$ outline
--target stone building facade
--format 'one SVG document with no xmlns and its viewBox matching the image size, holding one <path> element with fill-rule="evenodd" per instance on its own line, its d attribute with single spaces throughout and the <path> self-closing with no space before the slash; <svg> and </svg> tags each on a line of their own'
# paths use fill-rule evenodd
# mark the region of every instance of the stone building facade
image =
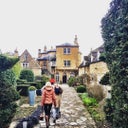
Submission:
<svg viewBox="0 0 128 128">
<path fill-rule="evenodd" d="M 22 56 L 19 56 L 20 60 L 21 67 L 24 69 L 29 69 L 33 71 L 35 77 L 36 76 L 41 75 L 41 68 L 37 61 L 33 58 L 32 57 L 30 53 L 29 53 L 27 49 L 20 55 Z"/>
<path fill-rule="evenodd" d="M 56 78 L 58 81 L 62 81 L 62 83 L 66 83 L 70 76 L 77 76 L 78 74 L 78 68 L 80 64 L 81 60 L 81 53 L 79 51 L 79 46 L 76 44 L 65 43 L 57 46 L 56 47 Z"/>
<path fill-rule="evenodd" d="M 104 75 L 105 73 L 109 72 L 108 67 L 107 69 L 107 64 L 104 62 L 99 60 L 99 58 L 102 52 L 103 54 L 104 50 L 104 46 L 102 44 L 100 47 L 96 48 L 96 49 L 91 51 L 88 56 L 84 56 L 83 62 L 80 64 L 79 69 L 79 76 L 84 75 L 82 74 L 86 74 L 89 78 L 89 83 L 85 83 L 88 85 L 89 84 L 93 85 L 95 84 L 99 84 L 99 82 Z"/>
<path fill-rule="evenodd" d="M 78 74 L 78 68 L 81 62 L 81 54 L 79 50 L 78 39 L 77 41 L 77 36 L 75 36 L 74 43 L 64 43 L 60 45 L 57 45 L 55 49 L 52 48 L 49 50 L 48 51 L 45 45 L 44 50 L 42 53 L 40 49 L 38 51 L 38 56 L 37 60 L 42 69 L 42 73 L 44 73 L 48 75 L 54 75 L 54 77 L 58 83 L 59 82 L 66 83 L 70 76 L 77 76 Z"/>
</svg>

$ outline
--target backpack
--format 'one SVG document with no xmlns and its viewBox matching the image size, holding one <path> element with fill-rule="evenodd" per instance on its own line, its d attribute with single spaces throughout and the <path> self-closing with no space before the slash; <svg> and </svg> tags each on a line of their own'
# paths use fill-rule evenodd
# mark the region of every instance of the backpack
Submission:
<svg viewBox="0 0 128 128">
<path fill-rule="evenodd" d="M 62 89 L 59 87 L 55 87 L 54 90 L 56 95 L 62 94 Z"/>
</svg>

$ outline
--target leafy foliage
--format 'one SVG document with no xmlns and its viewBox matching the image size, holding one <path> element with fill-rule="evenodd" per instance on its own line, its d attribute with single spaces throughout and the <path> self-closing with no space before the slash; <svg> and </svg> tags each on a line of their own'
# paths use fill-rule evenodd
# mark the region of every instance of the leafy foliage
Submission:
<svg viewBox="0 0 128 128">
<path fill-rule="evenodd" d="M 20 79 L 24 79 L 28 81 L 26 82 L 33 82 L 34 80 L 34 74 L 32 70 L 27 69 L 23 69 L 22 71 L 21 69 L 20 75 Z"/>
<path fill-rule="evenodd" d="M 101 79 L 99 83 L 103 85 L 110 85 L 109 78 L 109 72 L 107 72 Z"/>
<path fill-rule="evenodd" d="M 43 75 L 39 76 L 35 76 L 35 81 L 37 84 L 36 88 L 39 89 L 41 89 L 45 84 L 45 83 L 49 81 L 51 79 L 46 75 Z"/>
<path fill-rule="evenodd" d="M 16 79 L 18 79 L 20 75 L 20 73 L 22 69 L 20 62 L 18 61 L 12 68 L 13 72 L 15 73 Z"/>
<path fill-rule="evenodd" d="M 113 0 L 110 5 L 110 8 L 107 14 L 102 20 L 102 36 L 104 40 L 105 52 L 106 56 L 106 60 L 110 73 L 110 83 L 112 86 L 112 90 L 111 99 L 107 101 L 105 108 L 107 108 L 105 112 L 106 112 L 106 119 L 110 122 L 112 123 L 113 128 L 126 128 L 128 125 L 128 117 L 127 119 L 128 111 L 128 64 L 128 17 L 128 0 Z M 110 117 L 109 119 L 107 118 Z"/>
<path fill-rule="evenodd" d="M 29 86 L 28 89 L 30 91 L 31 91 L 38 89 L 34 86 Z"/>
<path fill-rule="evenodd" d="M 1 53 L 0 58 L 0 71 L 4 71 L 4 70 L 12 68 L 14 65 L 14 63 L 15 65 L 17 61 L 18 63 L 19 59 L 20 58 L 14 58 L 16 57 L 11 58 L 13 57 L 7 57 L 6 55 L 2 55 Z"/>
<path fill-rule="evenodd" d="M 77 86 L 76 90 L 78 93 L 82 93 L 86 92 L 86 87 L 84 85 L 81 85 Z"/>
<path fill-rule="evenodd" d="M 84 104 L 87 106 L 95 106 L 97 104 L 97 100 L 95 98 L 89 97 L 87 97 L 83 99 Z"/>
<path fill-rule="evenodd" d="M 87 91 L 89 96 L 92 97 L 96 98 L 97 101 L 101 101 L 105 98 L 105 94 L 103 86 L 99 85 L 93 85 L 95 86 L 91 86 L 87 87 Z"/>
<path fill-rule="evenodd" d="M 15 85 L 16 85 L 16 81 L 14 72 L 10 69 L 18 60 L 19 59 L 10 58 L 6 56 L 2 55 L 0 55 L 0 127 L 3 128 L 7 128 L 11 122 L 11 121 L 14 116 L 16 112 L 17 105 L 15 101 L 19 99 L 20 98 L 19 94 L 16 90 Z"/>
<path fill-rule="evenodd" d="M 77 81 L 76 77 L 71 77 L 67 80 L 69 81 L 67 82 L 69 86 L 75 86 L 77 82 Z"/>
</svg>

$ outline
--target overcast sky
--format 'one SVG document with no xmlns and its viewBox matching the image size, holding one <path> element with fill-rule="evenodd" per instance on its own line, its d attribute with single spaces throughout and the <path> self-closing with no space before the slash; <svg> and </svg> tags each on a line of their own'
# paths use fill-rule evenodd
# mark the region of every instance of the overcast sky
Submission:
<svg viewBox="0 0 128 128">
<path fill-rule="evenodd" d="M 111 0 L 0 0 L 0 48 L 2 52 L 13 51 L 17 48 L 20 55 L 26 48 L 32 56 L 36 58 L 38 53 L 38 49 L 41 49 L 43 51 L 45 44 L 49 50 L 53 45 L 53 49 L 57 45 L 67 42 L 69 43 L 73 43 L 75 35 L 77 35 L 80 49 L 83 55 L 88 55 L 91 49 L 94 49 L 103 44 L 103 41 L 101 35 L 101 20 L 105 15 L 108 11 Z"/>
</svg>

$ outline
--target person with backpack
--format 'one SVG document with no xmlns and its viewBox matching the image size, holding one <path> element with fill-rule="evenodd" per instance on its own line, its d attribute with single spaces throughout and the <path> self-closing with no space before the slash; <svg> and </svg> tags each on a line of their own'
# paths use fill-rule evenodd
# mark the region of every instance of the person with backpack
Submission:
<svg viewBox="0 0 128 128">
<path fill-rule="evenodd" d="M 45 86 L 43 88 L 42 94 L 41 105 L 44 110 L 45 115 L 46 127 L 47 128 L 49 128 L 50 122 L 49 123 L 50 119 L 50 114 L 52 106 L 54 105 L 55 109 L 56 107 L 56 99 L 54 89 L 50 82 L 47 82 Z"/>
<path fill-rule="evenodd" d="M 60 112 L 61 100 L 62 95 L 63 91 L 62 87 L 59 87 L 61 86 L 57 83 L 54 84 L 54 89 L 56 100 L 56 118 L 57 120 L 60 116 Z"/>
</svg>

